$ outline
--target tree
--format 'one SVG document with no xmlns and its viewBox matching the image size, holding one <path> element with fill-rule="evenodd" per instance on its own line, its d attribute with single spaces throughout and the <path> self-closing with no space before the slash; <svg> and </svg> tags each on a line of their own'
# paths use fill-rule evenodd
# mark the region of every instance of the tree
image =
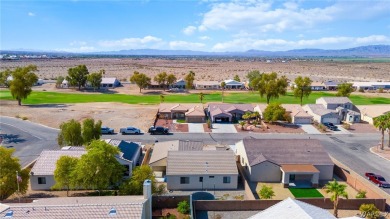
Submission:
<svg viewBox="0 0 390 219">
<path fill-rule="evenodd" d="M 300 76 L 295 79 L 295 80 L 294 95 L 296 98 L 300 98 L 300 103 L 302 107 L 303 103 L 303 97 L 304 97 L 308 98 L 311 93 L 311 84 L 312 82 L 310 78 L 309 77 L 305 77 L 303 78 Z"/>
<path fill-rule="evenodd" d="M 163 72 L 158 74 L 154 77 L 154 81 L 158 83 L 159 85 L 163 87 L 164 91 L 165 89 L 167 79 L 167 75 L 168 76 L 166 72 Z"/>
<path fill-rule="evenodd" d="M 56 88 L 62 87 L 61 86 L 61 85 L 65 78 L 62 76 L 58 76 L 56 80 L 56 86 L 55 84 Z"/>
<path fill-rule="evenodd" d="M 92 189 L 103 190 L 107 189 L 111 186 L 116 185 L 121 182 L 123 176 L 126 169 L 117 161 L 115 157 L 119 152 L 118 147 L 113 146 L 109 144 L 104 141 L 98 140 L 93 140 L 91 144 L 86 147 L 87 153 L 81 156 L 81 157 L 77 164 L 73 173 L 75 178 L 74 181 L 76 186 L 84 188 L 88 188 Z"/>
<path fill-rule="evenodd" d="M 144 181 L 148 179 L 151 180 L 152 186 L 152 191 L 154 194 L 157 190 L 155 177 L 153 171 L 150 166 L 144 165 L 143 165 L 136 167 L 133 171 L 132 176 L 129 180 L 125 181 L 120 187 L 119 192 L 122 195 L 142 195 L 143 191 L 143 185 Z"/>
<path fill-rule="evenodd" d="M 226 86 L 226 83 L 223 81 L 222 80 L 220 87 L 221 85 L 222 91 L 222 104 L 224 101 L 224 90 Z"/>
<path fill-rule="evenodd" d="M 83 121 L 82 133 L 83 141 L 84 144 L 88 144 L 93 140 L 95 140 L 100 139 L 101 133 L 101 127 L 102 123 L 101 120 L 99 120 L 95 123 L 94 119 L 90 118 L 88 118 Z"/>
<path fill-rule="evenodd" d="M 326 193 L 331 193 L 331 195 L 330 200 L 333 202 L 334 206 L 334 216 L 337 217 L 338 217 L 338 210 L 339 198 L 342 197 L 348 198 L 348 195 L 346 191 L 345 190 L 347 186 L 343 184 L 339 184 L 335 179 L 332 181 L 327 183 L 324 188 L 325 188 Z"/>
<path fill-rule="evenodd" d="M 337 96 L 348 97 L 353 91 L 352 83 L 341 83 L 343 84 L 339 84 L 337 88 L 337 92 L 336 94 Z"/>
<path fill-rule="evenodd" d="M 71 68 L 68 69 L 68 75 L 66 78 L 66 79 L 72 87 L 73 86 L 78 86 L 78 90 L 81 90 L 82 85 L 84 87 L 87 81 L 87 78 L 89 74 L 89 72 L 86 66 L 84 65 L 78 65 L 78 66 Z"/>
<path fill-rule="evenodd" d="M 247 120 L 247 123 L 249 123 L 249 120 L 253 118 L 253 116 L 252 112 L 248 111 L 246 112 L 245 113 L 242 117 L 243 119 Z"/>
<path fill-rule="evenodd" d="M 249 86 L 251 89 L 258 90 L 258 83 L 260 80 L 262 76 L 262 74 L 257 70 L 253 71 L 252 71 L 247 74 L 247 76 L 246 76 L 249 81 Z"/>
<path fill-rule="evenodd" d="M 381 132 L 381 150 L 384 150 L 384 133 L 386 129 L 390 129 L 390 113 L 388 113 L 374 118 L 374 126 L 380 130 Z M 389 132 L 389 138 L 390 136 L 390 130 Z M 389 147 L 390 145 L 390 139 L 389 141 Z"/>
<path fill-rule="evenodd" d="M 259 191 L 259 195 L 261 199 L 272 199 L 273 196 L 275 196 L 274 192 L 271 186 L 269 186 L 263 185 Z"/>
<path fill-rule="evenodd" d="M 199 98 L 201 103 L 203 103 L 203 102 L 205 95 L 206 94 L 203 94 L 202 92 L 198 94 Z"/>
<path fill-rule="evenodd" d="M 17 67 L 11 74 L 13 79 L 9 82 L 10 84 L 10 90 L 12 97 L 18 101 L 18 105 L 21 105 L 21 100 L 26 98 L 30 95 L 32 91 L 32 87 L 38 80 L 38 76 L 34 73 L 33 72 L 37 71 L 37 67 L 34 65 L 29 65 L 26 67 Z"/>
<path fill-rule="evenodd" d="M 284 120 L 286 111 L 285 108 L 282 107 L 280 103 L 270 103 L 266 108 L 263 113 L 263 119 L 267 122 L 271 122 L 271 123 L 278 120 Z"/>
<path fill-rule="evenodd" d="M 12 73 L 12 71 L 8 69 L 7 69 L 4 71 L 0 72 L 0 85 L 2 86 L 9 87 L 10 83 L 10 81 L 8 80 Z"/>
<path fill-rule="evenodd" d="M 246 122 L 244 121 L 240 121 L 239 124 L 241 126 L 241 130 L 245 130 L 244 125 L 245 127 Z"/>
<path fill-rule="evenodd" d="M 240 82 L 240 77 L 237 75 L 235 75 L 234 78 L 235 81 Z"/>
<path fill-rule="evenodd" d="M 60 131 L 58 135 L 58 144 L 61 146 L 67 145 L 76 146 L 81 146 L 83 143 L 83 139 L 81 131 L 81 124 L 73 119 L 69 121 L 61 123 L 60 127 Z"/>
<path fill-rule="evenodd" d="M 19 183 L 19 193 L 25 194 L 28 188 L 29 175 L 29 171 L 26 169 L 22 170 L 18 158 L 12 156 L 16 149 L 10 149 L 0 146 L 0 200 L 3 200 L 7 198 L 11 195 L 18 190 L 18 181 Z M 16 172 L 18 172 L 21 179 L 17 177 Z"/>
<path fill-rule="evenodd" d="M 188 214 L 190 211 L 190 207 L 189 203 L 185 200 L 180 202 L 179 202 L 177 206 L 178 213 L 179 212 L 183 214 Z"/>
<path fill-rule="evenodd" d="M 147 87 L 151 82 L 151 78 L 147 77 L 145 74 L 135 71 L 133 75 L 131 76 L 130 81 L 131 82 L 137 84 L 140 90 L 140 94 L 141 93 L 141 89 L 143 89 Z"/>
<path fill-rule="evenodd" d="M 280 78 L 277 77 L 277 73 L 273 72 L 274 73 L 266 74 L 262 74 L 261 77 L 256 86 L 259 92 L 261 97 L 266 96 L 267 104 L 269 104 L 270 100 L 274 98 L 277 99 L 281 95 L 285 95 L 287 91 L 288 82 L 286 77 L 284 75 Z"/>
<path fill-rule="evenodd" d="M 87 80 L 94 89 L 95 92 L 96 89 L 100 89 L 101 84 L 102 80 L 103 72 L 104 70 L 99 71 L 101 72 L 97 72 L 91 73 L 91 74 L 87 76 Z"/>
<path fill-rule="evenodd" d="M 167 77 L 167 82 L 166 82 L 168 87 L 175 83 L 177 80 L 176 76 L 173 74 L 169 74 Z"/>
<path fill-rule="evenodd" d="M 188 89 L 192 89 L 193 85 L 194 87 L 195 73 L 192 71 L 190 71 L 185 77 L 186 84 L 186 88 Z"/>
<path fill-rule="evenodd" d="M 62 156 L 57 160 L 56 164 L 56 168 L 54 172 L 55 185 L 51 188 L 53 189 L 57 189 L 61 190 L 61 189 L 65 188 L 67 192 L 67 196 L 69 196 L 69 190 L 73 188 L 74 188 L 75 185 L 73 173 L 76 167 L 79 160 L 79 158 L 67 156 Z"/>
<path fill-rule="evenodd" d="M 160 94 L 160 103 L 163 103 L 165 100 L 165 96 L 162 94 Z"/>
<path fill-rule="evenodd" d="M 380 217 L 380 212 L 378 208 L 373 204 L 362 204 L 359 208 L 360 213 L 361 211 L 361 216 L 365 217 L 363 218 L 374 219 L 379 219 Z"/>
</svg>

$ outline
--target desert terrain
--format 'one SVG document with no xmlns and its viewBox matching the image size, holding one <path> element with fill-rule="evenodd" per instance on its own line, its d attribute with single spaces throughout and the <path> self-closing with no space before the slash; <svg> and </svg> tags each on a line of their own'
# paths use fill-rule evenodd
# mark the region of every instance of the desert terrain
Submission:
<svg viewBox="0 0 390 219">
<path fill-rule="evenodd" d="M 41 59 L 31 60 L 27 59 L 21 60 L 0 60 L 0 71 L 10 68 L 32 64 L 37 66 L 39 70 L 38 74 L 39 78 L 46 79 L 54 79 L 59 76 L 66 76 L 69 68 L 83 64 L 87 66 L 90 72 L 97 72 L 101 69 L 106 70 L 106 77 L 116 77 L 122 81 L 128 81 L 130 76 L 136 71 L 147 74 L 152 78 L 157 74 L 163 72 L 171 73 L 175 74 L 178 79 L 182 78 L 191 70 L 196 73 L 196 80 L 217 80 L 232 79 L 235 75 L 239 75 L 242 81 L 246 80 L 245 77 L 247 73 L 253 70 L 258 70 L 261 72 L 276 72 L 281 75 L 286 75 L 289 79 L 293 79 L 298 76 L 309 76 L 313 81 L 318 82 L 327 80 L 348 81 L 367 81 L 390 80 L 390 62 L 374 63 L 367 62 L 310 60 L 296 60 L 292 59 L 287 61 L 275 60 L 268 62 L 264 59 L 214 59 L 166 58 L 88 58 L 80 59 Z"/>
</svg>

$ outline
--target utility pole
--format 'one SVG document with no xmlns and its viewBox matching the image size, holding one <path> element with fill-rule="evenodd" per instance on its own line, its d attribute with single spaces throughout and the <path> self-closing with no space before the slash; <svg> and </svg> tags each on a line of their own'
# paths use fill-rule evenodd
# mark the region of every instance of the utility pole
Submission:
<svg viewBox="0 0 390 219">
<path fill-rule="evenodd" d="M 18 171 L 16 171 L 16 176 L 17 186 L 17 190 L 19 202 L 20 204 L 20 197 L 19 182 L 20 178 L 18 174 Z"/>
</svg>

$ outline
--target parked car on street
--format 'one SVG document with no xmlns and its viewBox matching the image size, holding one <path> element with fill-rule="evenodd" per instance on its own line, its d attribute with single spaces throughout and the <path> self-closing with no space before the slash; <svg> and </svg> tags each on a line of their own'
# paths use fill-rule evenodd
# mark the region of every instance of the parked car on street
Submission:
<svg viewBox="0 0 390 219">
<path fill-rule="evenodd" d="M 151 126 L 148 131 L 149 133 L 153 135 L 158 134 L 160 135 L 169 134 L 169 130 L 170 129 L 159 126 L 156 126 L 158 127 Z"/>
<path fill-rule="evenodd" d="M 380 175 L 379 175 L 372 173 L 367 172 L 366 174 L 365 172 L 365 176 L 371 181 L 376 184 L 380 187 L 386 188 L 390 188 L 390 184 L 385 180 L 385 178 Z"/>
<path fill-rule="evenodd" d="M 122 128 L 120 129 L 120 133 L 122 133 L 122 135 L 129 134 L 139 134 L 141 133 L 140 129 L 134 127 L 128 126 L 130 127 Z"/>
<path fill-rule="evenodd" d="M 101 134 L 114 134 L 114 129 L 110 128 L 106 126 L 102 126 L 101 129 Z"/>
</svg>

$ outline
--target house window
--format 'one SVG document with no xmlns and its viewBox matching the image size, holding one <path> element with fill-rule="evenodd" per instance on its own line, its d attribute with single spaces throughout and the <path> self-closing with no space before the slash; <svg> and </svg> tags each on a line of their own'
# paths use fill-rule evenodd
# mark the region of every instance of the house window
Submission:
<svg viewBox="0 0 390 219">
<path fill-rule="evenodd" d="M 46 184 L 46 178 L 44 177 L 38 177 L 38 184 Z"/>
<path fill-rule="evenodd" d="M 180 184 L 189 184 L 189 177 L 180 177 Z"/>
<path fill-rule="evenodd" d="M 227 184 L 230 183 L 231 183 L 231 177 L 223 177 L 223 183 Z"/>
<path fill-rule="evenodd" d="M 209 176 L 209 178 L 214 178 L 214 176 Z"/>
<path fill-rule="evenodd" d="M 203 177 L 199 177 L 199 182 L 203 182 Z"/>
</svg>

